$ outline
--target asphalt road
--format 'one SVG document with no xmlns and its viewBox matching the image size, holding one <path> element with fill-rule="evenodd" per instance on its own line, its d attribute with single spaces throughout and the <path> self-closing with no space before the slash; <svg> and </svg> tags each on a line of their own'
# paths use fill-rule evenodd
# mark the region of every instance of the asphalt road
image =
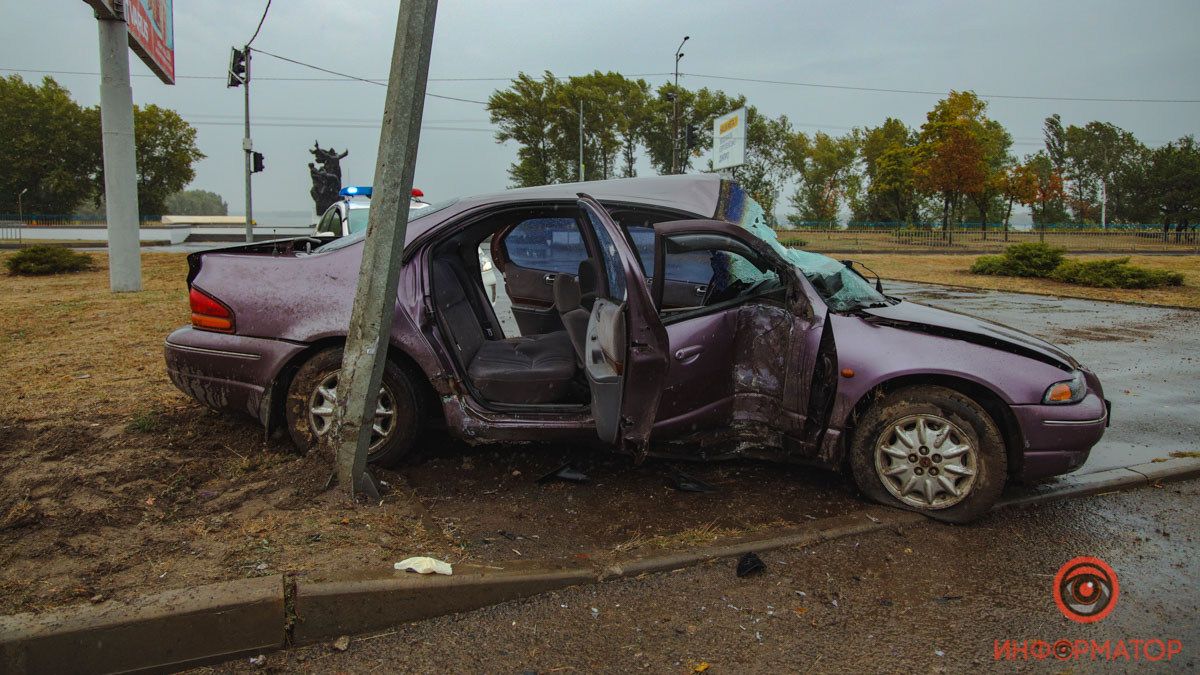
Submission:
<svg viewBox="0 0 1200 675">
<path fill-rule="evenodd" d="M 1108 398 L 1113 402 L 1112 425 L 1078 473 L 1087 473 L 1148 462 L 1172 451 L 1200 451 L 1200 311 L 1154 307 L 892 281 L 884 289 L 891 295 L 1000 322 L 1058 344 L 1098 374 Z"/>
<path fill-rule="evenodd" d="M 1200 530 L 1195 514 L 1200 480 L 996 513 L 967 528 L 930 523 L 807 547 L 762 554 L 767 569 L 756 577 L 736 578 L 734 561 L 722 561 L 669 573 L 575 588 L 353 638 L 344 653 L 322 644 L 270 655 L 263 666 L 273 669 L 320 672 L 691 672 L 707 663 L 711 672 L 943 672 L 1036 670 L 1048 672 L 1129 671 L 1151 665 L 1161 671 L 1191 670 L 1200 662 L 1200 591 L 1195 553 Z M 1067 620 L 1052 598 L 1053 579 L 1060 566 L 1078 556 L 1098 556 L 1114 570 L 1120 590 L 1110 615 L 1091 625 Z M 1047 649 L 1059 640 L 1068 640 L 1080 657 L 1059 661 Z M 1091 642 L 1109 643 L 1111 661 L 1092 661 Z M 219 671 L 254 669 L 247 659 L 218 666 Z M 1022 644 L 1028 656 L 1004 649 L 1006 639 Z"/>
</svg>

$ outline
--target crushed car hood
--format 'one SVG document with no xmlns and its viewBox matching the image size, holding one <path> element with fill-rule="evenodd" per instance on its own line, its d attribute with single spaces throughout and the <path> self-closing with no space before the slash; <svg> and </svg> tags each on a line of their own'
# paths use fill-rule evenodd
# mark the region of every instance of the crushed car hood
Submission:
<svg viewBox="0 0 1200 675">
<path fill-rule="evenodd" d="M 977 317 L 907 301 L 902 301 L 893 305 L 863 309 L 869 321 L 971 342 L 1019 354 L 1069 370 L 1077 369 L 1079 365 L 1068 353 L 1049 342 L 1015 329 Z"/>
</svg>

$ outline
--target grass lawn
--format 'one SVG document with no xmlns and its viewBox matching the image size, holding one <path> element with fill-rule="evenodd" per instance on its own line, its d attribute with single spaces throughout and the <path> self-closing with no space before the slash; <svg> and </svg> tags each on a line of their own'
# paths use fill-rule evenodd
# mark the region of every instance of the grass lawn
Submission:
<svg viewBox="0 0 1200 675">
<path fill-rule="evenodd" d="M 885 279 L 944 284 L 1018 292 L 1112 301 L 1174 306 L 1200 309 L 1200 256 L 1154 255 L 1129 255 L 1131 264 L 1152 268 L 1183 272 L 1184 286 L 1138 290 L 1092 288 L 1043 279 L 992 276 L 971 274 L 968 269 L 978 256 L 973 255 L 907 254 L 856 254 L 845 256 L 861 261 Z M 1068 254 L 1068 259 L 1086 259 L 1124 257 L 1124 255 L 1080 255 Z"/>
</svg>

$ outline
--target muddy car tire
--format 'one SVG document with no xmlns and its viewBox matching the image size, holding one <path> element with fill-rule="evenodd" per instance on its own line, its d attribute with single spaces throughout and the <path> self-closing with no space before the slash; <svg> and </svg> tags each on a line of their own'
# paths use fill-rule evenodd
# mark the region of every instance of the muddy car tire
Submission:
<svg viewBox="0 0 1200 675">
<path fill-rule="evenodd" d="M 1002 436 L 994 420 L 978 403 L 958 391 L 938 386 L 918 386 L 898 390 L 877 400 L 860 420 L 853 435 L 850 462 L 855 482 L 864 494 L 880 503 L 918 512 L 945 522 L 966 523 L 986 513 L 1000 496 L 1007 478 L 1007 458 Z"/>
<path fill-rule="evenodd" d="M 307 453 L 317 448 L 320 438 L 328 431 L 332 413 L 332 406 L 336 403 L 335 390 L 343 354 L 342 347 L 334 347 L 316 353 L 299 368 L 289 386 L 285 403 L 286 420 L 289 434 L 298 451 Z M 376 432 L 367 462 L 383 466 L 395 466 L 411 448 L 420 431 L 424 419 L 423 400 L 413 375 L 390 360 L 386 363 L 382 381 Z"/>
</svg>

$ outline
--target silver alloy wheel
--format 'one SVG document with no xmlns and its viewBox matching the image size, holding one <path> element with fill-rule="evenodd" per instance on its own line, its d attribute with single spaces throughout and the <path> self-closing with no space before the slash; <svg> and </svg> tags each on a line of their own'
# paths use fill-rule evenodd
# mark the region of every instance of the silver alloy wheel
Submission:
<svg viewBox="0 0 1200 675">
<path fill-rule="evenodd" d="M 925 510 L 949 508 L 969 496 L 978 472 L 978 452 L 971 440 L 960 428 L 946 418 L 931 414 L 915 414 L 898 420 L 882 433 L 876 441 L 875 466 L 879 478 L 889 492 L 906 505 Z"/>
<path fill-rule="evenodd" d="M 326 376 L 313 391 L 309 399 L 309 426 L 319 438 L 328 432 L 333 420 L 334 410 L 337 402 L 336 393 L 339 371 L 334 371 Z M 372 431 L 372 437 L 369 453 L 375 453 L 394 429 L 396 417 L 395 403 L 386 386 L 381 386 Z"/>
</svg>

